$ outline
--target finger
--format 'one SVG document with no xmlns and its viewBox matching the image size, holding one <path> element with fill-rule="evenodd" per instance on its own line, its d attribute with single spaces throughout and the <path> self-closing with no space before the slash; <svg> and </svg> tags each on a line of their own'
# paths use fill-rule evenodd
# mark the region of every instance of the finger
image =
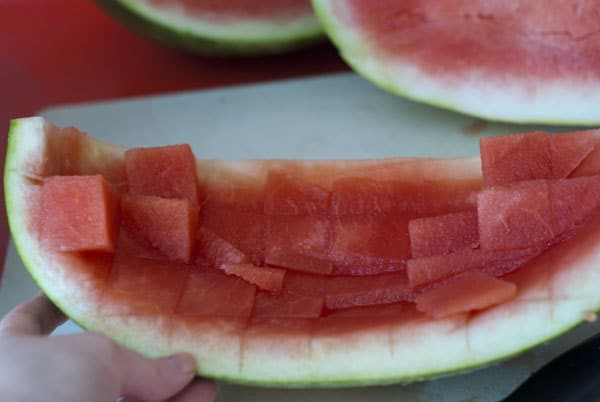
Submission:
<svg viewBox="0 0 600 402">
<path fill-rule="evenodd" d="M 128 398 L 146 401 L 163 401 L 175 395 L 187 386 L 192 380 L 196 371 L 196 364 L 193 358 L 186 354 L 180 354 L 158 359 L 147 359 L 134 352 L 118 347 L 112 360 L 113 366 L 120 370 L 121 378 L 121 394 Z"/>
<path fill-rule="evenodd" d="M 216 384 L 212 381 L 204 379 L 196 379 L 191 384 L 178 394 L 168 401 L 171 402 L 212 402 L 216 399 L 217 389 Z"/>
<path fill-rule="evenodd" d="M 0 334 L 40 335 L 46 335 L 50 333 L 57 327 L 66 321 L 66 317 L 45 295 L 41 294 L 17 306 L 0 321 Z"/>
</svg>

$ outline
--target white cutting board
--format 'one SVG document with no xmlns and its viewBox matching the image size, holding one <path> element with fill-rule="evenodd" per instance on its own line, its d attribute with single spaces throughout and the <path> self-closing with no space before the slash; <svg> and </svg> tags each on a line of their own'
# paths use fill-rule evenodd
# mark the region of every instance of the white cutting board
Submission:
<svg viewBox="0 0 600 402">
<path fill-rule="evenodd" d="M 313 78 L 135 99 L 47 109 L 41 114 L 59 126 L 73 125 L 89 132 L 97 138 L 127 146 L 146 146 L 177 143 L 190 143 L 199 158 L 365 158 L 399 156 L 462 156 L 478 154 L 478 135 L 485 135 L 530 130 L 534 127 L 480 123 L 471 118 L 414 103 L 386 93 L 353 74 L 348 73 Z M 352 389 L 320 390 L 275 390 L 221 384 L 218 400 L 224 402 L 389 402 L 495 402 L 508 394 L 536 368 L 569 347 L 600 330 L 600 323 L 583 325 L 559 339 L 497 366 L 458 376 L 405 386 L 368 387 Z M 22 265 L 12 243 L 8 250 L 4 277 L 0 291 L 0 314 L 4 314 L 10 307 L 34 294 L 37 289 Z M 68 322 L 56 332 L 67 333 L 80 330 L 73 324 Z"/>
</svg>

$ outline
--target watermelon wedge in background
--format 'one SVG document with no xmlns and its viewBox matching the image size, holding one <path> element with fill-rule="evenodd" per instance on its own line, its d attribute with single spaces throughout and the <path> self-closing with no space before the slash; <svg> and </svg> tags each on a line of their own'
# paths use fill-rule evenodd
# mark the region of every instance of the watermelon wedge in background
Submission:
<svg viewBox="0 0 600 402">
<path fill-rule="evenodd" d="M 455 0 L 412 0 L 406 1 L 384 0 L 313 0 L 313 4 L 326 32 L 345 60 L 360 74 L 382 88 L 418 101 L 490 120 L 580 125 L 600 124 L 600 71 L 598 23 L 600 6 L 597 2 L 573 0 L 544 2 L 521 1 Z"/>
<path fill-rule="evenodd" d="M 97 3 L 126 25 L 138 32 L 163 43 L 189 51 L 211 54 L 232 55 L 275 53 L 309 45 L 323 38 L 322 32 L 309 0 L 272 0 L 268 1 L 254 0 L 229 0 L 223 1 L 201 0 L 97 0 Z"/>
<path fill-rule="evenodd" d="M 471 369 L 503 359 L 565 332 L 600 308 L 600 168 L 594 162 L 600 141 L 600 130 L 550 135 L 539 132 L 481 139 L 481 158 L 445 159 L 410 158 L 333 161 L 266 160 L 225 161 L 197 159 L 186 145 L 127 149 L 98 141 L 74 128 L 60 129 L 38 117 L 12 121 L 5 173 L 6 200 L 12 237 L 28 271 L 54 302 L 85 329 L 103 332 L 118 342 L 151 357 L 184 350 L 197 356 L 200 375 L 266 386 L 347 386 L 412 381 Z M 155 173 L 154 165 L 176 176 Z M 543 161 L 532 169 L 529 160 Z"/>
</svg>

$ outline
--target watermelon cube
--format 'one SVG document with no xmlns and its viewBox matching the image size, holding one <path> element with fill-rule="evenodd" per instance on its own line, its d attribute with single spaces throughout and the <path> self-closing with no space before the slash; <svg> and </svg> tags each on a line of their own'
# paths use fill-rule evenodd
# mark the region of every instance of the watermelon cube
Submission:
<svg viewBox="0 0 600 402">
<path fill-rule="evenodd" d="M 592 152 L 597 144 L 600 143 L 600 130 L 588 130 L 586 131 L 578 131 L 561 134 L 550 135 L 550 144 L 551 158 L 553 177 L 556 179 L 568 178 Z"/>
<path fill-rule="evenodd" d="M 423 293 L 416 298 L 417 309 L 436 318 L 442 318 L 451 315 L 485 309 L 509 301 L 517 295 L 517 286 L 513 283 L 495 278 L 480 272 L 467 272 L 452 279 L 446 283 Z"/>
<path fill-rule="evenodd" d="M 153 196 L 124 195 L 121 202 L 121 209 L 123 226 L 133 237 L 145 241 L 162 252 L 166 257 L 173 261 L 187 263 L 191 262 L 196 242 L 196 236 L 198 221 L 198 211 L 188 199 L 171 199 Z"/>
<path fill-rule="evenodd" d="M 331 224 L 328 218 L 309 216 L 277 216 L 268 216 L 268 227 L 266 241 L 265 260 L 267 264 L 305 272 L 310 272 L 327 275 L 332 272 L 333 266 L 329 258 Z"/>
<path fill-rule="evenodd" d="M 111 252 L 115 250 L 117 236 L 119 228 L 119 196 L 105 179 L 100 175 L 94 176 L 52 176 L 45 179 L 42 186 L 41 195 L 41 237 L 43 244 L 53 249 L 61 251 L 104 251 Z"/>
<path fill-rule="evenodd" d="M 549 179 L 553 178 L 549 136 L 544 132 L 534 132 L 525 134 L 515 134 L 503 136 L 480 138 L 480 149 L 484 182 L 488 186 L 509 184 L 520 181 L 540 179 Z"/>
<path fill-rule="evenodd" d="M 333 235 L 330 256 L 334 264 L 334 275 L 371 275 L 404 269 L 407 260 L 410 256 L 410 245 L 408 229 L 408 223 L 409 219 L 403 216 L 390 216 L 376 217 L 349 217 L 341 218 L 333 225 Z"/>
<path fill-rule="evenodd" d="M 412 256 L 416 258 L 450 253 L 469 248 L 473 249 L 479 247 L 479 233 L 477 211 L 468 211 L 456 213 L 416 219 L 410 221 L 408 226 Z"/>
<path fill-rule="evenodd" d="M 484 265 L 481 250 L 463 250 L 463 251 L 452 253 L 445 255 L 436 255 L 408 260 L 407 265 L 407 273 L 410 286 L 415 287 L 425 285 L 446 279 L 453 276 L 466 271 L 481 269 Z"/>
<path fill-rule="evenodd" d="M 600 206 L 600 176 L 586 176 L 577 178 L 557 180 L 550 182 L 550 190 L 551 208 L 558 226 L 559 234 L 574 229 L 582 224 L 596 212 Z"/>
<path fill-rule="evenodd" d="M 252 315 L 254 320 L 258 320 L 278 318 L 316 318 L 320 317 L 324 306 L 323 296 L 308 296 L 284 292 L 279 295 L 275 295 L 264 292 L 260 292 L 256 294 L 254 309 Z"/>
<path fill-rule="evenodd" d="M 219 236 L 211 230 L 205 227 L 200 227 L 198 234 L 198 254 L 206 259 L 210 263 L 213 268 L 218 268 L 223 264 L 241 264 L 249 262 L 249 260 L 247 256 L 234 246 Z"/>
<path fill-rule="evenodd" d="M 195 158 L 188 144 L 146 148 L 134 148 L 125 152 L 125 163 L 130 193 L 134 195 L 143 195 L 156 196 L 164 198 L 187 198 L 195 208 L 199 206 L 198 187 Z"/>
<path fill-rule="evenodd" d="M 535 181 L 525 182 L 506 187 L 490 188 L 480 192 L 478 199 L 478 211 L 480 234 L 480 244 L 482 250 L 501 250 L 524 249 L 549 245 L 558 232 L 558 228 L 553 215 L 550 200 L 550 186 L 547 180 L 537 180 Z"/>
</svg>

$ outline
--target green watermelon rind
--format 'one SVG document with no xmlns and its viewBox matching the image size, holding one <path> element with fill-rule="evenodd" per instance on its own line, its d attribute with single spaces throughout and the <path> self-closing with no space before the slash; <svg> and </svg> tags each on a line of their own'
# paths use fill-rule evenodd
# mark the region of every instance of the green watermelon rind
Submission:
<svg viewBox="0 0 600 402">
<path fill-rule="evenodd" d="M 158 10 L 144 4 L 142 0 L 95 0 L 98 4 L 110 14 L 135 31 L 169 46 L 196 53 L 221 56 L 273 54 L 306 47 L 324 40 L 323 32 L 318 21 L 314 15 L 304 16 L 295 21 L 279 25 L 270 21 L 242 21 L 234 23 L 226 27 L 198 19 L 182 18 L 164 11 Z"/>
<path fill-rule="evenodd" d="M 547 82 L 542 79 L 536 81 L 530 77 L 521 79 L 517 77 L 509 82 L 493 83 L 490 77 L 475 76 L 473 85 L 461 87 L 466 92 L 473 92 L 466 97 L 467 105 L 443 83 L 407 60 L 402 63 L 398 61 L 387 62 L 374 51 L 376 45 L 370 43 L 354 26 L 344 26 L 337 21 L 331 10 L 333 0 L 311 0 L 315 13 L 320 21 L 323 29 L 346 63 L 358 74 L 376 86 L 386 91 L 420 103 L 493 122 L 505 122 L 521 124 L 538 124 L 564 126 L 593 126 L 600 125 L 600 109 L 593 107 L 600 102 L 597 82 L 579 81 L 572 81 L 566 76 L 563 81 Z M 528 102 L 533 93 L 532 84 L 536 89 L 536 104 Z M 433 86 L 438 93 L 428 93 Z M 342 5 L 346 0 L 336 3 Z"/>
<path fill-rule="evenodd" d="M 251 385 L 286 387 L 335 387 L 412 382 L 465 372 L 502 361 L 558 336 L 580 323 L 584 312 L 600 309 L 600 294 L 594 285 L 600 282 L 600 251 L 594 249 L 558 280 L 565 294 L 555 300 L 529 300 L 526 295 L 480 314 L 466 322 L 460 319 L 429 320 L 411 328 L 400 326 L 383 330 L 368 328 L 359 333 L 339 335 L 334 338 L 318 337 L 312 340 L 312 354 L 308 357 L 292 357 L 269 337 L 258 349 L 248 349 L 245 369 L 235 361 L 228 361 L 231 351 L 225 348 L 226 335 L 217 329 L 212 333 L 201 332 L 189 334 L 177 331 L 179 345 L 158 331 L 161 320 L 138 317 L 106 317 L 93 310 L 93 299 L 68 269 L 68 261 L 63 255 L 42 251 L 38 239 L 27 230 L 28 210 L 23 200 L 40 179 L 27 160 L 47 144 L 43 133 L 49 125 L 40 118 L 14 120 L 10 126 L 4 182 L 9 223 L 14 242 L 25 266 L 40 288 L 74 321 L 87 330 L 104 333 L 115 341 L 148 357 L 156 357 L 179 351 L 194 353 L 199 361 L 198 375 Z M 90 142 L 91 146 L 99 148 L 85 154 L 98 158 L 114 158 L 113 152 L 122 154 L 123 149 L 109 145 L 105 148 L 98 142 Z M 392 356 L 384 343 L 393 341 L 395 348 Z M 207 345 L 214 345 L 214 351 L 200 350 Z M 421 365 L 413 371 L 411 365 Z"/>
</svg>

